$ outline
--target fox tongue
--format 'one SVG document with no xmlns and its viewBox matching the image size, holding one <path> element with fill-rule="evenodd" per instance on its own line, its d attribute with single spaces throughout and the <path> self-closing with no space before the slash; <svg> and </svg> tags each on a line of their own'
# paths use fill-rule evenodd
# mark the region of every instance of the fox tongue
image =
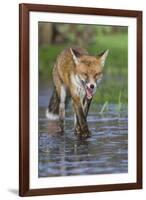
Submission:
<svg viewBox="0 0 146 200">
<path fill-rule="evenodd" d="M 93 93 L 92 89 L 88 88 L 86 88 L 86 92 L 88 100 L 89 99 L 91 99 L 93 95 Z"/>
</svg>

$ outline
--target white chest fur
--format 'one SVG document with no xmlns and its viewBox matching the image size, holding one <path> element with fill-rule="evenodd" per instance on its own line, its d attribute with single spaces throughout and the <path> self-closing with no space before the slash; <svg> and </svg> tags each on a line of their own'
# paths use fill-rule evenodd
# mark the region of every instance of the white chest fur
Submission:
<svg viewBox="0 0 146 200">
<path fill-rule="evenodd" d="M 71 77 L 71 81 L 74 86 L 75 90 L 75 93 L 82 98 L 84 98 L 84 97 L 86 94 L 85 90 L 83 86 L 79 77 L 77 76 L 79 75 L 76 75 L 72 74 Z"/>
</svg>

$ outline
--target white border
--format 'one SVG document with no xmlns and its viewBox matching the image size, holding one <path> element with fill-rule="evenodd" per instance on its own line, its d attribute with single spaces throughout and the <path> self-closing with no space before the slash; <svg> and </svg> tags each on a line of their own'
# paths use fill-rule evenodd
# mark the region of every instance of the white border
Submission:
<svg viewBox="0 0 146 200">
<path fill-rule="evenodd" d="M 91 185 L 111 184 L 120 183 L 136 183 L 136 125 L 137 127 L 136 120 L 136 19 L 134 18 L 119 17 L 101 16 L 94 16 L 84 15 L 70 14 L 52 13 L 30 12 L 30 64 L 30 127 L 30 189 L 60 187 L 70 186 Z M 128 106 L 128 173 L 126 174 L 95 175 L 75 176 L 58 177 L 38 178 L 38 21 L 55 22 L 78 23 L 87 24 L 110 25 L 115 25 L 128 26 L 128 101 L 130 102 Z"/>
</svg>

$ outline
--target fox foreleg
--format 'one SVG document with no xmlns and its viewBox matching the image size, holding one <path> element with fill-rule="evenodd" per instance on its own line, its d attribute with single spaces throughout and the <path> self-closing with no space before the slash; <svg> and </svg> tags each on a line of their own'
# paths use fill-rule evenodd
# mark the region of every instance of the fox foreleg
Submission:
<svg viewBox="0 0 146 200">
<path fill-rule="evenodd" d="M 88 113 L 89 109 L 92 99 L 90 99 L 90 100 L 85 97 L 84 98 L 82 103 L 82 107 L 85 117 L 87 118 Z M 74 125 L 75 129 L 75 133 L 78 135 L 79 135 L 81 131 L 80 126 L 76 115 L 75 113 L 74 119 L 75 117 L 74 121 L 75 121 Z"/>
<path fill-rule="evenodd" d="M 75 129 L 76 134 L 77 134 L 81 137 L 82 137 L 86 138 L 90 136 L 90 132 L 89 131 L 87 122 L 85 114 L 79 97 L 75 97 L 77 98 L 73 99 L 73 104 L 76 117 L 76 126 L 75 124 L 76 131 Z"/>
<path fill-rule="evenodd" d="M 90 106 L 92 99 L 88 99 L 85 97 L 84 96 L 83 104 L 83 108 L 85 116 L 87 117 Z"/>
</svg>

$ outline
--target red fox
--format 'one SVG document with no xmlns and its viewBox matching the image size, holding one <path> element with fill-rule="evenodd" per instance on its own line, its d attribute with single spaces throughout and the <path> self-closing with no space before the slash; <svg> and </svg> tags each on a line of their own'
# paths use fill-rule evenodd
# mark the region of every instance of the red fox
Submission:
<svg viewBox="0 0 146 200">
<path fill-rule="evenodd" d="M 89 108 L 92 98 L 96 91 L 96 89 L 103 76 L 103 68 L 108 54 L 108 50 L 105 51 L 97 56 L 90 56 L 86 50 L 82 48 L 74 47 L 76 48 L 68 48 L 62 51 L 58 57 L 53 69 L 53 76 L 54 88 L 52 96 L 50 100 L 46 114 L 47 118 L 52 120 L 59 119 L 61 129 L 64 130 L 65 109 L 67 104 L 68 99 L 71 98 L 73 105 L 75 116 L 74 125 L 75 123 L 75 132 L 79 137 L 86 138 L 90 136 L 90 133 L 87 122 L 87 116 Z"/>
</svg>

